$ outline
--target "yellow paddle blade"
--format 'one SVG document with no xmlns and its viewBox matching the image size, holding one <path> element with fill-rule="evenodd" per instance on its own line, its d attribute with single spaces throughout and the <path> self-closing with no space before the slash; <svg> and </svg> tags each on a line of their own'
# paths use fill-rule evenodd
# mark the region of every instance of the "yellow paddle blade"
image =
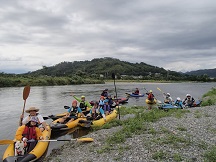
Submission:
<svg viewBox="0 0 216 162">
<path fill-rule="evenodd" d="M 80 138 L 76 140 L 79 142 L 93 142 L 95 140 L 92 138 Z"/>
<path fill-rule="evenodd" d="M 158 90 L 161 91 L 161 89 L 157 87 Z"/>
<path fill-rule="evenodd" d="M 12 140 L 0 140 L 0 145 L 13 144 L 15 142 Z"/>
</svg>

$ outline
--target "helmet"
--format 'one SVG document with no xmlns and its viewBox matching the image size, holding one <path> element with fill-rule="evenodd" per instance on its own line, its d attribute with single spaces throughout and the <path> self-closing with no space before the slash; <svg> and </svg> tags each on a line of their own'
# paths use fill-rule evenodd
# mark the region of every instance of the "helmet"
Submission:
<svg viewBox="0 0 216 162">
<path fill-rule="evenodd" d="M 192 95 L 188 94 L 185 96 L 188 97 Z"/>
<path fill-rule="evenodd" d="M 85 96 L 81 96 L 81 98 L 85 98 Z"/>
<path fill-rule="evenodd" d="M 170 96 L 170 93 L 167 93 L 167 96 Z"/>
<path fill-rule="evenodd" d="M 148 91 L 151 92 L 152 92 L 152 90 Z"/>
<path fill-rule="evenodd" d="M 77 104 L 77 102 L 78 101 L 74 100 L 72 101 L 72 105 L 75 104 Z"/>
<path fill-rule="evenodd" d="M 177 97 L 177 100 L 181 100 L 180 97 Z"/>
</svg>

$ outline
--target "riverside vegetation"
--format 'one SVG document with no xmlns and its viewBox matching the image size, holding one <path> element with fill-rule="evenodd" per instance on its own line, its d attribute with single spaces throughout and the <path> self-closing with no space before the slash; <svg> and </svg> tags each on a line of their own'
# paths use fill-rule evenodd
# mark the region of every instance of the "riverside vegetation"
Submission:
<svg viewBox="0 0 216 162">
<path fill-rule="evenodd" d="M 93 128 L 93 132 L 87 135 L 95 139 L 93 143 L 86 144 L 68 143 L 60 148 L 53 151 L 53 153 L 44 160 L 47 161 L 84 161 L 88 162 L 93 161 L 158 161 L 174 161 L 178 162 L 183 161 L 192 162 L 197 161 L 216 162 L 216 149 L 215 145 L 216 141 L 216 105 L 211 106 L 190 108 L 186 109 L 179 109 L 166 111 L 160 110 L 156 108 L 150 111 L 145 107 L 134 107 L 128 108 L 122 107 L 120 108 L 121 114 L 121 120 L 116 119 L 99 128 Z M 203 95 L 203 101 L 205 104 L 206 96 L 214 96 L 211 91 Z M 213 87 L 213 94 L 215 90 Z"/>
</svg>

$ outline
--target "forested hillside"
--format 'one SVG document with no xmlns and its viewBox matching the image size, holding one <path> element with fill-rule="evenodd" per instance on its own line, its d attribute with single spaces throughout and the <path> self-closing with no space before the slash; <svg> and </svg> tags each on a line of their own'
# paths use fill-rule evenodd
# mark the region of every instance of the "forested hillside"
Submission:
<svg viewBox="0 0 216 162">
<path fill-rule="evenodd" d="M 194 71 L 187 72 L 186 74 L 193 75 L 197 75 L 201 76 L 202 75 L 206 75 L 213 78 L 216 78 L 216 68 L 214 69 L 206 69 Z"/>
</svg>

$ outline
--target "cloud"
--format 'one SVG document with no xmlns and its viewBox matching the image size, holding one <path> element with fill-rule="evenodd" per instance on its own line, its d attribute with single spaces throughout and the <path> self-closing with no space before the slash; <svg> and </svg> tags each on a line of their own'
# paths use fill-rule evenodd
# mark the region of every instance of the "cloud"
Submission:
<svg viewBox="0 0 216 162">
<path fill-rule="evenodd" d="M 188 1 L 166 0 L 161 1 L 139 0 L 130 1 L 128 0 L 103 0 L 79 1 L 43 0 L 36 0 L 32 1 L 26 0 L 15 1 L 11 0 L 0 1 L 0 21 L 2 22 L 0 26 L 0 56 L 5 59 L 0 59 L 0 69 L 14 71 L 17 69 L 26 69 L 22 72 L 37 70 L 43 66 L 49 66 L 54 65 L 63 61 L 90 60 L 94 58 L 105 57 L 114 57 L 124 61 L 133 62 L 142 62 L 172 70 L 181 71 L 186 71 L 210 68 L 216 68 L 214 61 L 216 49 L 215 45 L 216 39 L 216 2 L 211 0 L 202 0 L 198 1 L 192 0 Z M 14 59 L 14 64 L 11 64 L 10 58 Z"/>
</svg>

